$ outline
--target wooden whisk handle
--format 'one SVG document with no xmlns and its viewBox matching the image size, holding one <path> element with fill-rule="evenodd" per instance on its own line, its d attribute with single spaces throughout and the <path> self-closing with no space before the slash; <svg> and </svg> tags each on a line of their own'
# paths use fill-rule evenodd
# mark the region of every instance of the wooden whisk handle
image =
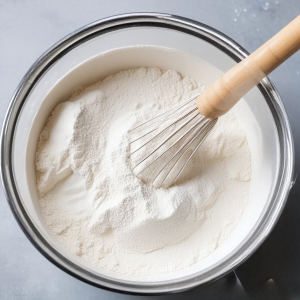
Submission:
<svg viewBox="0 0 300 300">
<path fill-rule="evenodd" d="M 205 90 L 197 99 L 197 107 L 201 114 L 209 118 L 215 119 L 221 116 L 230 110 L 237 102 L 243 96 L 266 76 L 297 51 L 300 47 L 300 16 L 299 16 L 291 22 L 273 37 L 254 52 L 231 69 Z"/>
</svg>

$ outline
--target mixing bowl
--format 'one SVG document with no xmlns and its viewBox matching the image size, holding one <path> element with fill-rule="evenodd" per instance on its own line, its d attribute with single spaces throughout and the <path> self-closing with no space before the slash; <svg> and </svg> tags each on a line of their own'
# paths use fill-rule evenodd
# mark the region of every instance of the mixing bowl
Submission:
<svg viewBox="0 0 300 300">
<path fill-rule="evenodd" d="M 98 269 L 67 251 L 51 234 L 44 221 L 39 207 L 35 184 L 35 174 L 34 163 L 37 140 L 49 114 L 58 103 L 67 99 L 79 87 L 94 83 L 106 76 L 127 68 L 143 66 L 155 66 L 167 69 L 171 68 L 194 78 L 207 85 L 249 54 L 242 47 L 220 32 L 198 22 L 172 15 L 155 13 L 136 13 L 112 17 L 95 22 L 80 29 L 60 41 L 40 57 L 28 71 L 19 85 L 10 103 L 3 126 L 1 140 L 1 166 L 2 180 L 7 199 L 15 217 L 23 231 L 37 249 L 54 264 L 69 274 L 90 284 L 107 289 L 131 294 L 159 294 L 179 292 L 214 280 L 233 270 L 254 252 L 264 240 L 273 228 L 283 208 L 292 184 L 294 160 L 293 143 L 291 131 L 286 113 L 279 95 L 272 83 L 266 78 L 246 95 L 242 101 L 234 108 L 239 116 L 239 120 L 247 135 L 252 156 L 252 180 L 248 207 L 239 227 L 215 253 L 203 261 L 175 274 L 152 278 L 135 278 Z M 197 61 L 202 59 L 216 68 L 213 76 L 207 76 L 197 69 Z M 178 51 L 165 51 L 162 47 L 167 47 Z M 121 53 L 118 48 L 126 48 Z"/>
</svg>

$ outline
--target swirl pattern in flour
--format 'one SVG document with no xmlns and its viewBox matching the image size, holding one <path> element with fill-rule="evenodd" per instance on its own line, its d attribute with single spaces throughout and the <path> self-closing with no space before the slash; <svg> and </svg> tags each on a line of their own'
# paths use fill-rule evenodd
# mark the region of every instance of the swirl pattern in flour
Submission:
<svg viewBox="0 0 300 300">
<path fill-rule="evenodd" d="M 49 118 L 39 140 L 36 159 L 37 189 L 41 208 L 46 222 L 53 234 L 72 252 L 100 268 L 123 274 L 142 276 L 154 276 L 180 270 L 200 261 L 212 253 L 230 234 L 238 224 L 247 205 L 251 175 L 251 159 L 245 134 L 232 113 L 220 118 L 216 127 L 192 160 L 177 185 L 168 189 L 157 189 L 144 183 L 133 174 L 128 156 L 129 146 L 128 131 L 138 123 L 175 105 L 202 91 L 204 87 L 190 78 L 182 76 L 175 71 L 156 68 L 140 68 L 126 70 L 108 77 L 97 84 L 84 89 L 56 107 Z"/>
</svg>

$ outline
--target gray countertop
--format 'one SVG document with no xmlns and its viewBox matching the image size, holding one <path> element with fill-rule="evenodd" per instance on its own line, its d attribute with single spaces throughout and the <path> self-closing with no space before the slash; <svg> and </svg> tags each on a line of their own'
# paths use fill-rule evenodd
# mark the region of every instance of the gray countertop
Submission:
<svg viewBox="0 0 300 300">
<path fill-rule="evenodd" d="M 107 1 L 83 0 L 64 1 L 58 0 L 39 0 L 16 1 L 0 0 L 0 68 L 1 72 L 0 89 L 0 124 L 2 124 L 6 110 L 15 89 L 25 73 L 38 57 L 57 41 L 78 28 L 95 20 L 113 15 L 130 12 L 161 12 L 179 15 L 196 20 L 216 28 L 231 37 L 250 52 L 258 47 L 300 13 L 300 0 L 217 0 L 213 1 L 203 0 L 154 0 L 150 1 L 130 0 L 111 0 Z M 300 194 L 300 185 L 297 181 L 291 192 L 287 204 L 281 217 L 272 233 L 254 255 L 233 273 L 207 286 L 174 296 L 156 297 L 168 299 L 300 299 L 300 206 L 298 202 Z M 10 210 L 1 188 L 0 191 L 0 299 L 127 299 L 144 299 L 148 297 L 123 295 L 98 289 L 71 277 L 53 265 L 34 248 L 18 226 Z M 294 136 L 296 156 L 295 174 L 300 172 L 299 154 L 300 150 L 300 60 L 300 53 L 297 53 L 271 74 L 271 78 L 280 93 L 289 116 Z"/>
</svg>

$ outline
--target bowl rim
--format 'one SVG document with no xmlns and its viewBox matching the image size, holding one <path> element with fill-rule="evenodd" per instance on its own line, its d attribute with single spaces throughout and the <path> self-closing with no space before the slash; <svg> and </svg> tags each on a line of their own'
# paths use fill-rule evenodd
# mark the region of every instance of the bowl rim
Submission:
<svg viewBox="0 0 300 300">
<path fill-rule="evenodd" d="M 179 279 L 156 282 L 140 282 L 126 281 L 97 275 L 96 277 L 90 272 L 83 269 L 66 258 L 49 245 L 32 223 L 23 206 L 15 183 L 12 162 L 12 153 L 15 128 L 22 108 L 29 94 L 39 79 L 48 69 L 57 60 L 77 46 L 97 36 L 116 30 L 134 27 L 162 27 L 187 33 L 203 39 L 224 52 L 237 62 L 248 56 L 248 52 L 237 43 L 223 33 L 197 21 L 169 14 L 155 13 L 128 13 L 105 18 L 91 23 L 75 31 L 59 41 L 43 54 L 36 61 L 27 72 L 19 84 L 12 98 L 5 117 L 1 133 L 1 179 L 5 195 L 15 218 L 26 236 L 42 255 L 58 267 L 74 277 L 92 285 L 108 290 L 123 293 L 141 295 L 159 295 L 185 291 L 197 286 L 205 284 L 215 280 L 230 272 L 252 255 L 267 237 L 275 225 L 284 207 L 290 190 L 293 185 L 294 153 L 294 147 L 291 129 L 288 118 L 279 94 L 275 87 L 267 77 L 257 86 L 266 100 L 274 119 L 278 130 L 281 158 L 278 176 L 273 196 L 274 200 L 265 212 L 265 217 L 244 245 L 239 249 L 235 258 L 231 257 L 218 266 L 219 270 L 203 278 L 196 273 Z"/>
</svg>

